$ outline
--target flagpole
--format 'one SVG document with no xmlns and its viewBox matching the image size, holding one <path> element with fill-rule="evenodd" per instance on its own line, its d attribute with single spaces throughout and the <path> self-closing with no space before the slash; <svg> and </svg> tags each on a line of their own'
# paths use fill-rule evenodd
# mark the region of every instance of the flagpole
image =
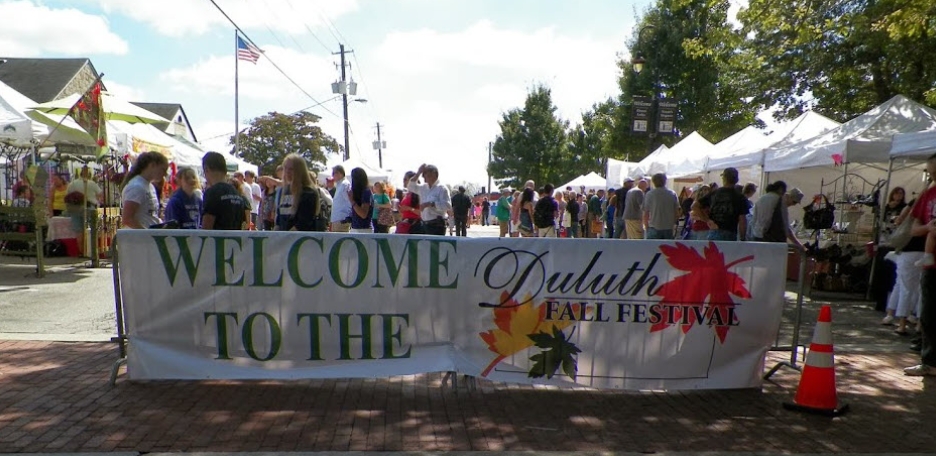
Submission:
<svg viewBox="0 0 936 456">
<path fill-rule="evenodd" d="M 239 82 L 238 80 L 239 76 L 238 72 L 239 72 L 238 43 L 239 35 L 235 28 L 235 101 L 234 105 L 235 115 L 235 131 L 234 156 L 236 156 L 239 149 Z"/>
</svg>

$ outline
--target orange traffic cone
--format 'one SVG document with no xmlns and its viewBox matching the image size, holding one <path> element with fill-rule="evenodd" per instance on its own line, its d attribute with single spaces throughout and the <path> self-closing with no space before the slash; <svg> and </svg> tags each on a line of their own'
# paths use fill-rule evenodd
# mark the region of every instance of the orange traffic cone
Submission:
<svg viewBox="0 0 936 456">
<path fill-rule="evenodd" d="M 837 398 L 831 328 L 831 309 L 829 305 L 824 305 L 821 309 L 800 381 L 793 403 L 784 402 L 783 407 L 789 410 L 801 411 L 830 416 L 838 416 L 848 411 L 848 404 L 840 406 Z"/>
</svg>

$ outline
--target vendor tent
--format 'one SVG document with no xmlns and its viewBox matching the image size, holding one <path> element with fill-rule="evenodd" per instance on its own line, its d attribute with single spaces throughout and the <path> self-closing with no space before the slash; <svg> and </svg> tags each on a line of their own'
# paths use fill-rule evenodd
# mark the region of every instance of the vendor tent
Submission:
<svg viewBox="0 0 936 456">
<path fill-rule="evenodd" d="M 606 179 L 602 177 L 595 172 L 592 172 L 586 175 L 582 175 L 558 187 L 560 189 L 564 189 L 568 187 L 571 187 L 573 191 L 580 191 L 583 186 L 586 191 L 593 190 L 599 190 L 608 188 Z"/>
<path fill-rule="evenodd" d="M 11 145 L 27 147 L 33 138 L 32 121 L 15 109 L 0 96 L 0 143 L 13 144 Z"/>
<path fill-rule="evenodd" d="M 908 133 L 903 133 L 894 135 L 889 156 L 893 159 L 924 159 L 936 153 L 936 129 L 932 129 L 924 131 Z"/>
<path fill-rule="evenodd" d="M 677 143 L 666 152 L 660 160 L 667 163 L 664 171 L 669 178 L 673 178 L 697 174 L 701 174 L 705 169 L 705 164 L 706 160 L 715 150 L 715 146 L 706 139 L 701 136 L 698 132 L 694 131 Z M 649 174 L 656 174 L 652 172 Z"/>
<path fill-rule="evenodd" d="M 0 119 L 5 118 L 10 122 L 0 121 L 0 137 L 8 138 L 0 141 L 19 146 L 27 146 L 32 145 L 34 139 L 36 144 L 42 143 L 46 145 L 63 144 L 69 144 L 93 146 L 95 142 L 72 118 L 66 118 L 50 136 L 50 131 L 61 119 L 54 120 L 44 117 L 45 121 L 38 121 L 26 110 L 37 103 L 0 81 L 0 109 L 4 114 L 0 114 Z"/>
<path fill-rule="evenodd" d="M 660 146 L 650 154 L 630 169 L 629 177 L 636 179 L 648 175 L 659 172 L 665 172 L 665 166 L 660 160 L 668 153 L 669 149 L 665 144 Z"/>
<path fill-rule="evenodd" d="M 892 139 L 895 134 L 921 131 L 936 128 L 936 110 L 930 108 L 898 95 L 879 106 L 825 133 L 804 141 L 782 147 L 772 147 L 766 151 L 764 166 L 766 172 L 773 172 L 824 166 L 833 166 L 848 163 L 884 163 L 888 162 Z"/>
<path fill-rule="evenodd" d="M 390 171 L 375 167 L 372 166 L 356 158 L 351 158 L 339 164 L 343 167 L 349 179 L 352 169 L 359 167 L 363 169 L 367 174 L 370 185 L 379 182 L 389 182 L 391 178 Z M 320 174 L 319 179 L 320 183 L 323 183 L 326 178 L 331 175 L 331 167 L 329 167 L 327 171 Z"/>
<path fill-rule="evenodd" d="M 729 167 L 733 167 L 738 169 L 764 165 L 765 153 L 769 148 L 782 148 L 815 137 L 835 128 L 841 124 L 812 111 L 807 111 L 791 121 L 782 123 L 770 134 L 760 139 L 749 132 L 742 137 L 735 138 L 737 134 L 730 137 L 716 145 L 717 151 L 709 160 L 706 166 L 707 171 L 719 171 Z"/>
<path fill-rule="evenodd" d="M 624 178 L 630 176 L 631 170 L 635 170 L 639 165 L 635 162 L 622 161 L 609 158 L 606 168 L 606 188 L 615 188 L 620 187 L 623 183 Z"/>
</svg>

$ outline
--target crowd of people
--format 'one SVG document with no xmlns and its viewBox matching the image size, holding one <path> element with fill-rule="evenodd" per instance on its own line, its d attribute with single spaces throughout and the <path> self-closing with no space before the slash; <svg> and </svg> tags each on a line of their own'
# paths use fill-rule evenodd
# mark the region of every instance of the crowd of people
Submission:
<svg viewBox="0 0 936 456">
<path fill-rule="evenodd" d="M 195 168 L 181 168 L 174 176 L 173 185 L 176 189 L 165 199 L 162 185 L 170 165 L 165 155 L 153 152 L 139 154 L 125 179 L 122 188 L 122 223 L 125 228 L 149 228 L 341 232 L 360 233 L 384 233 L 444 235 L 450 219 L 458 235 L 465 236 L 471 213 L 475 206 L 462 186 L 454 196 L 439 181 L 439 171 L 434 165 L 421 165 L 417 171 L 405 173 L 403 189 L 395 189 L 387 182 L 371 183 L 364 168 L 353 168 L 349 175 L 342 165 L 334 166 L 323 187 L 319 187 L 317 173 L 309 168 L 305 159 L 295 154 L 287 155 L 271 176 L 256 176 L 252 171 L 236 172 L 229 179 L 225 157 L 217 152 L 207 152 L 202 160 L 204 186 Z"/>
<path fill-rule="evenodd" d="M 734 241 L 789 242 L 800 249 L 804 248 L 790 228 L 788 208 L 801 203 L 804 195 L 798 188 L 790 189 L 781 181 L 770 184 L 756 204 L 752 198 L 757 192 L 756 184 L 739 185 L 737 169 L 729 168 L 722 173 L 722 182 L 683 188 L 679 195 L 667 187 L 667 176 L 663 173 L 640 179 L 625 179 L 622 187 L 577 192 L 570 188 L 557 192 L 548 184 L 537 190 L 534 181 L 526 181 L 523 190 L 514 192 L 506 187 L 494 207 L 501 237 L 545 237 L 631 239 L 680 239 Z"/>
<path fill-rule="evenodd" d="M 168 183 L 169 160 L 155 151 L 140 154 L 123 180 L 121 218 L 125 228 L 170 228 L 187 229 L 300 231 L 445 235 L 447 229 L 462 237 L 472 223 L 498 222 L 500 237 L 659 239 L 777 242 L 805 249 L 790 225 L 789 208 L 801 204 L 805 194 L 781 181 L 770 183 L 756 202 L 757 184 L 740 185 L 736 169 L 723 170 L 721 182 L 684 187 L 678 195 L 667 187 L 667 176 L 661 173 L 642 179 L 626 179 L 621 188 L 591 190 L 556 189 L 550 184 L 537 188 L 534 181 L 527 181 L 522 190 L 502 189 L 499 199 L 476 201 L 460 186 L 453 193 L 439 181 L 439 168 L 426 164 L 404 174 L 402 188 L 395 189 L 387 182 L 371 183 L 364 168 L 353 168 L 348 175 L 341 165 L 332 168 L 323 188 L 303 157 L 293 154 L 286 156 L 273 175 L 259 177 L 250 171 L 229 176 L 224 155 L 208 151 L 202 159 L 203 180 L 195 168 L 181 168 Z M 889 296 L 883 324 L 896 325 L 895 333 L 909 336 L 912 327 L 919 334 L 911 341 L 913 349 L 921 351 L 921 364 L 904 369 L 908 376 L 936 376 L 936 348 L 927 334 L 936 334 L 936 267 L 933 260 L 936 243 L 936 154 L 927 160 L 930 183 L 915 200 L 907 201 L 907 190 L 893 187 L 882 209 L 886 222 L 885 239 L 903 227 L 907 238 L 884 258 L 895 263 L 898 277 Z M 64 174 L 52 174 L 47 201 L 49 216 L 71 216 L 74 231 L 81 236 L 98 221 L 97 206 L 104 202 L 102 189 L 92 178 L 91 170 L 85 165 L 71 183 Z M 13 187 L 13 206 L 28 207 L 34 204 L 33 190 L 24 176 Z"/>
</svg>

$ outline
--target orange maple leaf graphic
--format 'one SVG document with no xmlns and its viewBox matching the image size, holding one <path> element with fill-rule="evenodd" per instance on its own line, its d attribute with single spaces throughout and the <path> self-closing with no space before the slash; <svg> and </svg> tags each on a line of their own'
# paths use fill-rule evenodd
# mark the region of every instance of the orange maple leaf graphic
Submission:
<svg viewBox="0 0 936 456">
<path fill-rule="evenodd" d="M 552 334 L 554 328 L 563 329 L 576 322 L 572 320 L 554 321 L 545 321 L 546 311 L 546 304 L 542 303 L 537 306 L 531 303 L 532 299 L 528 295 L 523 300 L 531 304 L 520 305 L 514 300 L 510 300 L 507 293 L 503 292 L 500 301 L 502 305 L 493 309 L 494 321 L 497 328 L 478 334 L 487 343 L 490 350 L 498 355 L 487 367 L 482 373 L 483 378 L 500 362 L 507 357 L 533 346 L 535 342 L 527 336 L 541 332 Z M 573 311 L 578 312 L 580 304 L 572 304 Z"/>
<path fill-rule="evenodd" d="M 728 271 L 732 267 L 743 262 L 752 260 L 754 256 L 747 256 L 726 265 L 724 255 L 712 241 L 704 249 L 704 258 L 694 249 L 679 242 L 674 246 L 664 245 L 659 248 L 667 258 L 668 263 L 674 268 L 687 273 L 665 283 L 657 290 L 657 294 L 662 297 L 660 304 L 677 305 L 683 306 L 673 314 L 677 320 L 682 318 L 682 312 L 688 312 L 686 323 L 680 326 L 684 334 L 688 332 L 696 322 L 696 316 L 688 307 L 703 305 L 708 297 L 705 319 L 711 319 L 714 311 L 724 318 L 728 315 L 727 310 L 735 306 L 731 295 L 743 298 L 750 298 L 751 294 L 745 287 L 745 281 L 735 273 Z M 723 344 L 730 328 L 726 326 L 715 326 L 716 333 Z M 651 332 L 663 330 L 670 326 L 665 320 L 650 327 Z"/>
</svg>

